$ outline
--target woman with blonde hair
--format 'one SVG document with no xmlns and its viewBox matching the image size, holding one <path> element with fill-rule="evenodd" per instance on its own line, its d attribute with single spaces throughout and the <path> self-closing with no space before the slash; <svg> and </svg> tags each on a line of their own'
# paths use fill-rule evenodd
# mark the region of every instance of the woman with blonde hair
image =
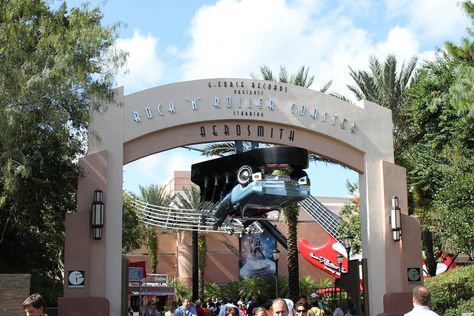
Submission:
<svg viewBox="0 0 474 316">
<path fill-rule="evenodd" d="M 259 307 L 255 308 L 254 312 L 254 316 L 267 316 L 267 312 L 265 308 L 263 307 Z"/>
</svg>

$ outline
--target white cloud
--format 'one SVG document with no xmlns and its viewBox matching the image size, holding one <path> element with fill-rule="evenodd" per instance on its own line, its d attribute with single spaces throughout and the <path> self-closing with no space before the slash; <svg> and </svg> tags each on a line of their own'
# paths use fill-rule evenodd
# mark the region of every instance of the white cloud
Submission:
<svg viewBox="0 0 474 316">
<path fill-rule="evenodd" d="M 124 85 L 126 92 L 140 90 L 155 86 L 160 83 L 164 69 L 164 63 L 157 54 L 157 47 L 159 40 L 150 34 L 143 36 L 141 35 L 139 30 L 135 30 L 132 38 L 117 39 L 117 47 L 129 53 L 129 55 L 127 59 L 126 72 L 117 78 L 118 85 Z"/>
<path fill-rule="evenodd" d="M 457 3 L 460 1 L 452 0 L 411 0 L 395 1 L 387 0 L 387 13 L 392 17 L 397 18 L 405 16 L 408 20 L 408 26 L 422 38 L 427 41 L 435 41 L 451 39 L 456 39 L 469 23 L 467 16 L 463 12 L 461 7 Z"/>
<path fill-rule="evenodd" d="M 332 5 L 321 1 L 319 6 L 309 1 L 290 2 L 282 0 L 220 0 L 213 5 L 201 7 L 196 13 L 190 27 L 191 42 L 184 53 L 183 76 L 184 80 L 217 77 L 249 77 L 251 73 L 257 74 L 260 66 L 267 65 L 277 73 L 282 65 L 286 66 L 290 73 L 295 73 L 302 64 L 310 67 L 310 73 L 315 74 L 316 80 L 312 88 L 317 89 L 329 80 L 333 80 L 332 91 L 351 96 L 345 85 L 352 83 L 349 73 L 349 66 L 355 69 L 367 69 L 369 55 L 374 55 L 383 61 L 389 53 L 395 54 L 400 63 L 407 62 L 412 56 L 418 56 L 422 59 L 433 56 L 433 51 L 422 51 L 421 39 L 427 36 L 436 36 L 439 25 L 428 27 L 427 23 L 444 25 L 448 29 L 456 29 L 452 21 L 434 22 L 438 15 L 445 11 L 449 17 L 459 17 L 454 12 L 459 9 L 454 3 L 448 4 L 447 0 L 438 1 L 420 0 L 403 2 L 405 6 L 397 6 L 388 1 L 386 9 L 381 2 L 365 0 L 364 6 L 369 12 L 354 7 L 344 0 Z M 365 29 L 362 21 L 369 17 L 373 19 L 386 17 L 387 14 L 398 15 L 403 24 L 380 24 L 383 30 Z M 432 17 L 421 19 L 420 8 L 429 8 L 425 13 L 434 12 Z"/>
</svg>

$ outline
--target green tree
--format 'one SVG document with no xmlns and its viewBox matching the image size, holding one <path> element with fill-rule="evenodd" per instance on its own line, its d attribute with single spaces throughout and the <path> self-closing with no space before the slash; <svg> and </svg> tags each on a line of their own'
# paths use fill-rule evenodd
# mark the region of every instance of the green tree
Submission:
<svg viewBox="0 0 474 316">
<path fill-rule="evenodd" d="M 132 203 L 132 196 L 125 191 L 122 196 L 123 203 L 122 201 L 123 214 L 122 227 L 123 231 L 122 236 L 122 244 L 123 252 L 126 253 L 131 252 L 132 250 L 140 248 L 144 239 L 144 225 L 140 220 L 136 209 Z"/>
<path fill-rule="evenodd" d="M 307 276 L 306 277 L 300 278 L 299 282 L 300 284 L 300 289 L 301 297 L 304 297 L 309 298 L 311 293 L 313 293 L 317 286 L 317 284 L 311 277 Z"/>
<path fill-rule="evenodd" d="M 299 208 L 297 204 L 291 206 L 285 207 L 283 210 L 284 218 L 287 229 L 288 260 L 288 284 L 289 298 L 293 300 L 293 301 L 297 301 L 300 295 L 299 282 L 299 270 L 298 259 L 297 236 L 297 225 L 299 210 Z"/>
<path fill-rule="evenodd" d="M 240 288 L 240 281 L 236 280 L 228 283 L 223 287 L 222 292 L 222 298 L 225 300 L 229 301 L 233 301 L 237 300 L 240 296 L 239 292 Z"/>
<path fill-rule="evenodd" d="M 187 287 L 185 283 L 181 282 L 179 279 L 175 279 L 170 281 L 170 286 L 173 286 L 175 289 L 175 298 L 177 302 L 182 302 L 182 299 L 186 297 L 189 298 L 191 294 L 191 290 Z"/>
<path fill-rule="evenodd" d="M 164 186 L 151 185 L 147 187 L 140 186 L 139 185 L 140 197 L 143 201 L 156 206 L 162 206 L 169 207 L 173 201 L 175 194 L 168 194 Z M 158 262 L 157 252 L 158 250 L 159 237 L 157 232 L 157 228 L 153 226 L 146 226 L 145 232 L 148 254 L 149 263 L 153 273 L 156 273 L 156 270 Z"/>
<path fill-rule="evenodd" d="M 206 283 L 204 287 L 204 291 L 203 300 L 206 302 L 210 300 L 212 300 L 216 298 L 220 298 L 222 297 L 221 292 L 222 294 L 222 291 L 218 284 L 213 282 L 209 282 L 211 283 Z"/>
<path fill-rule="evenodd" d="M 246 298 L 251 297 L 254 293 L 257 297 L 261 298 L 263 294 L 267 291 L 268 291 L 268 282 L 264 282 L 264 279 L 261 277 L 246 277 L 248 278 L 244 278 L 240 281 L 239 288 L 239 293 L 240 297 L 242 297 Z"/>
<path fill-rule="evenodd" d="M 315 76 L 309 76 L 309 67 L 301 66 L 296 74 L 292 74 L 289 78 L 287 68 L 283 66 L 280 67 L 280 71 L 277 79 L 271 69 L 268 66 L 264 65 L 260 67 L 260 75 L 263 80 L 272 81 L 277 81 L 283 83 L 287 83 L 308 88 L 313 84 Z M 329 81 L 322 86 L 319 91 L 323 93 L 327 92 L 331 85 L 332 85 L 332 81 Z M 259 76 L 252 75 L 252 78 L 259 79 Z"/>
<path fill-rule="evenodd" d="M 445 175 L 441 189 L 435 194 L 434 207 L 438 210 L 440 221 L 442 224 L 442 237 L 447 248 L 457 252 L 461 252 L 469 255 L 470 260 L 474 260 L 474 172 L 466 173 L 457 170 L 453 170 Z"/>
<path fill-rule="evenodd" d="M 119 52 L 113 50 L 115 38 L 115 27 L 105 27 L 101 25 L 102 14 L 98 9 L 78 8 L 68 9 L 65 4 L 54 10 L 49 7 L 46 1 L 6 0 L 0 2 L 0 234 L 0 251 L 2 255 L 0 269 L 1 273 L 32 273 L 32 290 L 44 293 L 48 304 L 55 305 L 62 288 L 63 269 L 64 215 L 76 211 L 75 194 L 80 171 L 76 159 L 85 153 L 84 142 L 91 110 L 101 111 L 100 106 L 106 100 L 111 102 L 114 71 L 123 65 L 124 56 Z"/>
<path fill-rule="evenodd" d="M 458 63 L 441 51 L 435 61 L 427 63 L 422 67 L 410 90 L 410 105 L 407 109 L 409 130 L 408 139 L 412 145 L 403 153 L 403 160 L 408 171 L 408 178 L 413 200 L 414 211 L 421 220 L 423 232 L 423 245 L 427 259 L 427 264 L 430 275 L 434 275 L 436 264 L 433 254 L 433 240 L 447 237 L 452 241 L 456 238 L 465 239 L 461 224 L 448 229 L 445 224 L 445 220 L 449 223 L 446 210 L 452 209 L 451 216 L 458 212 L 467 211 L 465 219 L 472 218 L 473 209 L 468 202 L 464 210 L 459 202 L 461 190 L 470 180 L 467 176 L 473 174 L 474 140 L 474 126 L 467 116 L 460 116 L 458 110 L 450 103 L 450 88 L 455 81 L 457 74 L 456 69 Z M 465 188 L 463 194 L 469 193 L 469 189 Z M 436 232 L 433 239 L 431 232 Z M 455 252 L 461 249 L 452 248 Z"/>
<path fill-rule="evenodd" d="M 193 209 L 197 208 L 200 202 L 200 190 L 199 188 L 195 186 L 190 186 L 192 187 L 187 187 L 182 189 L 184 190 L 175 196 L 177 206 L 182 209 Z"/>
<path fill-rule="evenodd" d="M 417 61 L 416 57 L 411 58 L 407 65 L 403 64 L 397 72 L 397 61 L 395 55 L 388 55 L 384 63 L 381 63 L 376 57 L 372 56 L 369 59 L 369 67 L 370 71 L 359 70 L 355 70 L 350 67 L 350 74 L 356 85 L 348 85 L 348 87 L 354 94 L 358 100 L 365 100 L 374 102 L 391 110 L 393 119 L 394 148 L 395 156 L 395 160 L 398 164 L 398 154 L 404 147 L 406 120 L 404 109 L 408 100 L 407 96 L 416 65 Z"/>
<path fill-rule="evenodd" d="M 339 215 L 341 222 L 337 229 L 339 235 L 342 239 L 344 235 L 349 234 L 354 236 L 351 247 L 351 252 L 355 254 L 360 253 L 362 248 L 361 237 L 360 207 L 359 206 L 360 199 L 358 195 L 358 183 L 350 183 L 349 180 L 346 184 L 348 191 L 351 196 L 350 200 L 344 204 L 339 213 Z"/>
<path fill-rule="evenodd" d="M 199 296 L 202 300 L 204 298 L 205 286 L 205 279 L 204 277 L 207 258 L 207 248 L 206 235 L 202 233 L 198 234 L 198 255 L 199 277 Z"/>
<path fill-rule="evenodd" d="M 461 47 L 451 42 L 446 42 L 445 46 L 447 51 L 457 64 L 455 65 L 454 70 L 456 74 L 455 79 L 450 89 L 450 102 L 460 115 L 466 115 L 473 119 L 474 117 L 474 95 L 474 42 L 467 37 L 462 39 Z M 462 2 L 462 6 L 465 12 L 471 18 L 471 25 L 474 25 L 474 4 L 471 0 Z M 466 30 L 471 39 L 474 37 L 474 29 L 468 27 Z"/>
<path fill-rule="evenodd" d="M 157 252 L 159 243 L 157 231 L 155 227 L 151 226 L 146 226 L 145 231 L 145 236 L 148 253 L 148 259 L 149 263 L 152 273 L 156 273 L 157 269 L 158 261 L 158 256 Z"/>
<path fill-rule="evenodd" d="M 206 234 L 199 231 L 198 236 L 198 252 L 199 286 L 199 297 L 204 301 L 205 293 L 205 272 L 207 255 L 207 251 Z M 196 209 L 200 203 L 200 192 L 199 188 L 195 186 L 191 186 L 183 189 L 182 193 L 176 195 L 176 203 L 179 208 L 188 209 Z"/>
</svg>

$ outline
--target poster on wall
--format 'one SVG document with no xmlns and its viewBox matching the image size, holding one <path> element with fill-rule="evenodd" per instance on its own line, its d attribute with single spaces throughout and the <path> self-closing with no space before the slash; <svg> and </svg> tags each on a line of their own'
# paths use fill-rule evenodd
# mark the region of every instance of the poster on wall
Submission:
<svg viewBox="0 0 474 316">
<path fill-rule="evenodd" d="M 274 275 L 276 270 L 276 267 L 272 257 L 272 252 L 276 245 L 276 240 L 267 232 L 265 231 L 261 234 L 253 234 L 243 235 L 240 239 L 240 277 L 243 278 L 255 276 Z"/>
</svg>

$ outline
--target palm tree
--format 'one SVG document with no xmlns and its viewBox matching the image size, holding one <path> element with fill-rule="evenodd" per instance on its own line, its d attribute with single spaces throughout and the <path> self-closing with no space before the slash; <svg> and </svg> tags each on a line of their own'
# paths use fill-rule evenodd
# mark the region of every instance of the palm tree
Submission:
<svg viewBox="0 0 474 316">
<path fill-rule="evenodd" d="M 175 289 L 175 299 L 177 302 L 181 302 L 185 297 L 190 297 L 190 291 L 186 284 L 177 279 L 175 279 L 170 281 L 170 285 L 174 287 Z"/>
<path fill-rule="evenodd" d="M 147 187 L 139 186 L 140 198 L 144 201 L 150 204 L 158 206 L 169 206 L 173 199 L 173 195 L 168 194 L 163 186 L 151 185 Z M 153 273 L 156 273 L 156 270 L 158 262 L 157 254 L 158 244 L 158 235 L 155 227 L 151 226 L 146 226 L 145 236 L 148 250 L 148 254 L 150 266 Z"/>
<path fill-rule="evenodd" d="M 369 66 L 370 72 L 359 70 L 355 70 L 349 67 L 351 76 L 356 84 L 347 86 L 355 95 L 358 100 L 366 100 L 377 103 L 391 110 L 393 118 L 394 150 L 396 163 L 399 159 L 399 152 L 404 148 L 406 135 L 405 125 L 406 119 L 404 109 L 408 101 L 408 94 L 411 81 L 413 77 L 417 61 L 416 57 L 411 58 L 407 65 L 403 64 L 397 74 L 397 58 L 393 55 L 388 55 L 383 65 L 376 57 L 372 56 L 369 59 Z"/>
<path fill-rule="evenodd" d="M 252 295 L 256 295 L 257 297 L 261 297 L 263 293 L 269 290 L 268 287 L 268 282 L 264 282 L 264 279 L 260 277 L 254 277 L 256 276 L 252 277 L 244 278 L 240 283 L 239 289 L 239 293 L 240 297 L 245 298 L 251 297 Z"/>
<path fill-rule="evenodd" d="M 311 277 L 307 276 L 306 277 L 300 278 L 299 283 L 300 283 L 300 287 L 301 297 L 305 297 L 309 298 L 310 294 L 313 293 L 317 286 L 317 284 Z"/>
<path fill-rule="evenodd" d="M 297 224 L 299 212 L 299 206 L 296 204 L 283 208 L 284 217 L 287 230 L 287 236 L 288 256 L 287 260 L 288 264 L 288 284 L 289 298 L 293 300 L 293 301 L 297 301 L 300 295 L 299 280 L 298 248 L 297 247 Z"/>
<path fill-rule="evenodd" d="M 206 264 L 207 252 L 206 235 L 202 232 L 198 234 L 198 263 L 199 285 L 199 296 L 201 300 L 204 300 L 205 288 L 205 282 L 204 275 Z M 198 187 L 192 186 L 187 188 L 184 188 L 182 193 L 176 195 L 176 203 L 179 208 L 188 209 L 196 209 L 200 203 L 200 191 Z"/>
<path fill-rule="evenodd" d="M 406 111 L 409 100 L 408 95 L 411 82 L 415 76 L 415 70 L 417 59 L 416 57 L 411 58 L 407 65 L 402 65 L 397 75 L 397 62 L 396 57 L 389 54 L 383 64 L 376 58 L 372 56 L 369 60 L 369 66 L 370 72 L 350 69 L 350 74 L 356 83 L 356 86 L 348 86 L 350 90 L 354 93 L 358 100 L 366 100 L 374 102 L 392 110 L 393 122 L 394 146 L 395 162 L 400 165 L 407 166 L 406 160 L 403 159 L 408 153 L 413 140 L 410 136 L 410 124 L 407 124 L 408 119 Z M 430 273 L 434 273 L 436 269 L 436 264 L 434 256 L 432 239 L 433 234 L 429 218 L 429 213 L 420 214 L 422 225 L 422 239 L 426 257 L 426 264 Z M 411 199 L 413 203 L 413 209 L 423 210 L 427 203 L 421 189 L 414 185 L 411 191 Z M 423 218 L 428 218 L 428 220 L 423 220 Z"/>
</svg>

